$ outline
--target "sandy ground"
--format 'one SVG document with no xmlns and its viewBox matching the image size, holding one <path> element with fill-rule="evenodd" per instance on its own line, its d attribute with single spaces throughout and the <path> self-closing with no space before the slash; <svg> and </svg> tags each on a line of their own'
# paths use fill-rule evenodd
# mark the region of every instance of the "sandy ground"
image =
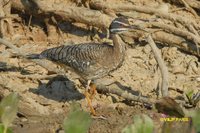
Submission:
<svg viewBox="0 0 200 133">
<path fill-rule="evenodd" d="M 10 58 L 10 51 L 5 47 L 0 44 L 0 60 L 1 64 L 6 63 L 11 67 L 6 70 L 2 70 L 0 73 L 0 79 L 6 87 L 0 89 L 5 89 L 7 92 L 14 91 L 18 92 L 22 98 L 20 104 L 24 106 L 23 114 L 18 114 L 18 116 L 14 123 L 13 128 L 15 133 L 47 133 L 59 131 L 61 129 L 64 118 L 68 113 L 72 102 L 78 102 L 84 111 L 89 111 L 83 96 L 80 82 L 71 74 L 73 76 L 65 78 L 57 76 L 48 78 L 46 77 L 41 78 L 41 75 L 52 75 L 47 70 L 30 62 L 23 59 L 14 57 Z M 156 89 L 161 75 L 153 54 L 149 45 L 141 45 L 140 43 L 131 45 L 126 44 L 127 49 L 126 53 L 126 57 L 122 67 L 115 71 L 110 75 L 104 78 L 119 82 L 123 86 L 127 87 L 145 96 L 152 98 L 157 98 Z M 117 96 L 109 94 L 99 94 L 98 92 L 93 101 L 97 114 L 105 116 L 107 120 L 99 119 L 93 119 L 92 123 L 89 130 L 90 133 L 115 133 L 120 132 L 127 125 L 131 123 L 134 115 L 146 113 L 150 116 L 159 127 L 160 120 L 159 122 L 160 114 L 153 110 L 149 110 L 141 105 L 133 104 L 127 104 L 127 101 Z M 76 23 L 68 25 L 61 24 L 64 29 L 62 35 L 63 39 L 56 34 L 53 36 L 48 37 L 42 28 L 38 23 L 37 26 L 34 22 L 38 22 L 33 18 L 31 26 L 23 25 L 19 22 L 14 22 L 15 37 L 22 34 L 23 38 L 16 44 L 19 46 L 27 53 L 37 53 L 47 48 L 58 46 L 62 42 L 69 44 L 78 44 L 78 43 L 95 41 L 95 33 L 88 31 L 88 27 L 82 24 Z M 200 63 L 197 57 L 181 51 L 175 47 L 170 47 L 159 45 L 165 62 L 169 70 L 169 86 L 172 88 L 177 88 L 185 92 L 192 90 L 196 91 L 200 89 L 200 83 L 199 79 L 200 71 Z M 159 3 L 155 1 L 145 0 L 139 0 L 134 2 L 137 5 L 150 5 L 154 6 Z M 175 91 L 170 90 L 170 96 L 175 98 L 182 95 Z M 175 9 L 178 7 L 170 6 L 170 9 Z M 178 13 L 184 13 L 184 11 L 178 11 Z M 118 0 L 112 0 L 116 2 Z"/>
</svg>

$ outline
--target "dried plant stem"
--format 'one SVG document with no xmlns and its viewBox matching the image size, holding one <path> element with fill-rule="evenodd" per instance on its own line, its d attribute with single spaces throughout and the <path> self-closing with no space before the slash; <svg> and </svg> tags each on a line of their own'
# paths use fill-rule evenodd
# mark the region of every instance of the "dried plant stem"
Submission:
<svg viewBox="0 0 200 133">
<path fill-rule="evenodd" d="M 161 11 L 157 9 L 152 7 L 144 6 L 139 6 L 128 4 L 109 4 L 109 3 L 97 0 L 90 1 L 91 7 L 101 10 L 102 9 L 108 8 L 106 9 L 111 9 L 117 12 L 126 11 L 135 11 L 150 14 L 154 14 L 162 18 L 164 18 L 170 20 L 174 22 L 179 22 L 188 27 L 188 25 L 192 25 L 195 27 L 193 28 L 199 29 L 200 27 L 197 23 L 196 21 L 192 20 L 182 16 L 171 13 L 163 12 L 159 12 Z"/>
<path fill-rule="evenodd" d="M 99 92 L 108 93 L 114 94 L 118 96 L 120 96 L 125 99 L 127 100 L 143 103 L 151 106 L 153 102 L 154 101 L 150 99 L 139 95 L 140 96 L 133 95 L 133 94 L 123 90 L 117 86 L 113 86 L 115 87 L 111 86 L 113 85 L 107 86 L 100 84 L 101 85 L 97 85 L 97 89 Z"/>
<path fill-rule="evenodd" d="M 89 25 L 95 26 L 101 28 L 108 28 L 113 19 L 113 17 L 111 17 L 99 11 L 81 7 L 72 6 L 71 7 L 69 3 L 65 2 L 56 3 L 50 2 L 47 0 L 33 0 L 33 3 L 29 2 L 27 2 L 29 7 L 27 9 L 26 5 L 24 5 L 22 1 L 18 0 L 16 0 L 12 2 L 12 6 L 13 8 L 21 11 L 24 10 L 28 11 L 28 13 L 36 16 L 37 14 L 39 17 L 39 13 L 37 12 L 42 12 L 41 14 L 45 15 L 46 14 L 51 14 L 57 16 L 61 16 L 59 17 L 66 21 L 70 21 L 74 22 L 74 21 L 83 23 Z M 35 12 L 35 10 L 31 10 L 32 8 L 37 9 L 39 10 Z"/>
<path fill-rule="evenodd" d="M 199 54 L 199 50 L 200 38 L 196 35 L 192 33 L 182 29 L 176 28 L 176 27 L 165 24 L 160 23 L 156 22 L 151 22 L 150 24 L 153 26 L 160 28 L 161 28 L 166 31 L 171 32 L 177 35 L 185 37 L 189 40 L 191 40 L 195 43 L 197 48 L 196 48 L 198 56 Z"/>
<path fill-rule="evenodd" d="M 181 0 L 185 7 L 197 18 L 199 17 L 193 8 L 191 8 L 187 1 L 183 0 Z"/>
<path fill-rule="evenodd" d="M 41 80 L 46 79 L 50 79 L 57 76 L 57 74 L 47 75 L 31 74 L 33 75 L 21 75 L 14 73 L 1 73 L 1 75 L 6 76 L 15 77 L 23 79 L 34 79 Z"/>
<path fill-rule="evenodd" d="M 162 86 L 161 90 L 162 94 L 163 97 L 168 96 L 168 70 L 163 60 L 162 59 L 161 54 L 159 52 L 158 48 L 157 48 L 155 43 L 152 38 L 150 34 L 148 35 L 147 36 L 147 41 L 151 47 L 154 54 L 154 56 L 159 66 L 162 76 Z"/>
<path fill-rule="evenodd" d="M 200 1 L 194 0 L 185 0 L 188 4 L 190 6 L 197 9 L 200 9 Z"/>
</svg>

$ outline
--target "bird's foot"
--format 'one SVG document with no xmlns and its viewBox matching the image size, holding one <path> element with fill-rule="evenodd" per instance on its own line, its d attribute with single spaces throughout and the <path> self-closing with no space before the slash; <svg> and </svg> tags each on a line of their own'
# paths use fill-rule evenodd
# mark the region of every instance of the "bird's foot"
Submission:
<svg viewBox="0 0 200 133">
<path fill-rule="evenodd" d="M 90 97 L 88 91 L 86 90 L 84 94 L 87 101 L 89 108 L 90 106 L 90 111 L 93 116 L 96 116 L 96 113 L 92 105 Z"/>
<path fill-rule="evenodd" d="M 88 92 L 90 100 L 92 101 L 92 100 L 97 92 L 96 89 L 96 85 L 95 84 L 90 81 L 92 80 L 88 80 L 86 88 L 87 93 Z"/>
</svg>

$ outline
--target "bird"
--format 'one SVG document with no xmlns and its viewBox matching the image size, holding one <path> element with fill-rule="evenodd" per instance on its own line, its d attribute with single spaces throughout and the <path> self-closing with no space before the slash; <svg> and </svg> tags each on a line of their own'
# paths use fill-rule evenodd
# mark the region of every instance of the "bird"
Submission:
<svg viewBox="0 0 200 133">
<path fill-rule="evenodd" d="M 96 114 L 91 104 L 91 101 L 89 95 L 89 90 L 94 90 L 91 92 L 95 92 L 96 87 L 92 84 L 94 80 L 101 78 L 107 75 L 111 72 L 119 68 L 122 64 L 124 60 L 125 56 L 125 45 L 122 41 L 119 35 L 120 34 L 131 29 L 137 28 L 129 23 L 130 18 L 120 17 L 116 17 L 111 23 L 109 27 L 110 38 L 113 42 L 113 46 L 107 43 L 84 43 L 68 45 L 63 45 L 45 50 L 43 51 L 39 54 L 32 54 L 28 56 L 27 57 L 27 58 L 32 59 L 45 59 L 53 61 L 65 66 L 65 68 L 70 69 L 76 73 L 87 82 L 87 84 L 86 89 L 84 94 L 90 108 L 92 114 L 94 115 Z"/>
</svg>

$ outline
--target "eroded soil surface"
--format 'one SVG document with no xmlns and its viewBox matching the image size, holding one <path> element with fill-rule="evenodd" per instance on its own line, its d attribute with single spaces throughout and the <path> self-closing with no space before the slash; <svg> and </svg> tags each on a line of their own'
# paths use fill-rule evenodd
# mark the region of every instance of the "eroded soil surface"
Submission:
<svg viewBox="0 0 200 133">
<path fill-rule="evenodd" d="M 61 130 L 62 125 L 64 118 L 70 110 L 70 104 L 73 102 L 78 102 L 84 111 L 89 111 L 86 102 L 84 98 L 82 86 L 78 79 L 75 77 L 73 73 L 69 73 L 70 77 L 65 78 L 57 75 L 52 76 L 52 73 L 37 65 L 21 58 L 11 57 L 10 51 L 4 46 L 0 44 L 0 60 L 1 64 L 8 65 L 8 69 L 0 71 L 0 81 L 7 87 L 1 88 L 6 92 L 15 91 L 19 93 L 22 98 L 20 102 L 20 106 L 24 106 L 23 110 L 24 114 L 19 114 L 13 125 L 14 132 L 19 133 L 51 133 Z M 156 91 L 161 75 L 153 54 L 149 45 L 142 45 L 137 43 L 132 45 L 126 44 L 127 49 L 125 61 L 121 67 L 110 75 L 106 77 L 104 81 L 111 80 L 119 82 L 123 86 L 127 87 L 145 96 L 157 99 Z M 15 39 L 19 36 L 22 36 L 16 45 L 19 47 L 26 53 L 38 53 L 47 48 L 58 46 L 64 42 L 67 44 L 75 44 L 94 41 L 97 35 L 89 29 L 89 27 L 79 23 L 75 23 L 71 24 L 67 23 L 62 24 L 62 33 L 58 34 L 56 32 L 47 37 L 44 26 L 38 20 L 33 17 L 31 25 L 28 27 L 29 16 L 22 16 L 27 22 L 14 22 L 13 24 L 15 35 L 11 38 Z M 160 114 L 154 110 L 150 110 L 136 103 L 128 104 L 127 101 L 115 95 L 109 94 L 103 94 L 97 93 L 93 101 L 94 106 L 98 115 L 101 115 L 107 118 L 106 120 L 102 119 L 94 118 L 90 127 L 89 132 L 94 133 L 111 133 L 120 132 L 127 125 L 133 123 L 133 116 L 137 114 L 148 114 L 154 121 L 158 127 L 161 125 L 160 120 Z M 175 47 L 170 47 L 159 45 L 165 62 L 169 70 L 169 84 L 170 88 L 177 88 L 185 92 L 192 90 L 197 91 L 200 87 L 200 63 L 197 57 L 181 51 Z M 144 5 L 157 6 L 158 2 L 150 0 L 139 0 L 134 2 L 137 5 Z M 183 95 L 174 90 L 170 90 L 169 95 L 174 98 L 179 96 L 183 97 Z M 169 4 L 170 10 L 174 10 L 180 8 Z M 188 12 L 180 9 L 177 13 L 184 14 Z M 50 65 L 54 66 L 56 65 L 48 61 Z M 111 0 L 114 2 L 120 2 L 117 0 Z"/>
</svg>

